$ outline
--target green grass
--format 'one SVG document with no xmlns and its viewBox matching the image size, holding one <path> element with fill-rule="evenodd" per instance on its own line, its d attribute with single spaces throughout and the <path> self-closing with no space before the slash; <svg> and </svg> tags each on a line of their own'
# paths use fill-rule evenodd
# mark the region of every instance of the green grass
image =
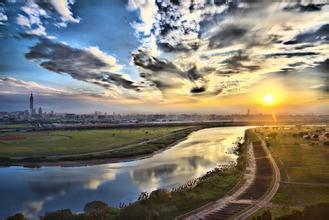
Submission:
<svg viewBox="0 0 329 220">
<path fill-rule="evenodd" d="M 275 159 L 280 169 L 281 177 L 281 181 L 288 181 L 290 177 L 291 184 L 281 183 L 278 191 L 272 201 L 273 205 L 270 209 L 273 216 L 276 217 L 289 213 L 294 209 L 302 210 L 307 205 L 313 205 L 322 202 L 329 202 L 329 147 L 324 145 L 324 140 L 316 141 L 304 139 L 298 134 L 301 132 L 313 132 L 320 127 L 293 127 L 288 130 L 268 128 L 264 128 L 258 129 L 266 140 L 271 152 Z M 328 184 L 328 186 L 318 186 L 310 185 L 313 183 L 320 184 Z M 307 185 L 301 185 L 296 183 L 312 183 Z M 254 215 L 255 216 L 261 214 L 262 210 Z M 277 133 L 275 137 L 272 136 L 273 133 Z M 328 131 L 328 126 L 326 128 Z"/>
<path fill-rule="evenodd" d="M 19 128 L 32 127 L 32 125 L 27 123 L 23 123 L 19 124 L 0 124 L 0 129 L 5 128 Z"/>
<path fill-rule="evenodd" d="M 132 144 L 168 135 L 175 131 L 181 130 L 187 127 L 159 127 L 155 128 L 108 129 L 90 130 L 49 131 L 35 132 L 18 132 L 4 133 L 0 134 L 0 157 L 30 157 L 53 156 L 87 153 L 114 149 L 119 149 L 125 145 Z M 12 135 L 22 138 L 19 140 L 3 140 L 1 137 L 6 136 L 14 136 Z"/>
</svg>

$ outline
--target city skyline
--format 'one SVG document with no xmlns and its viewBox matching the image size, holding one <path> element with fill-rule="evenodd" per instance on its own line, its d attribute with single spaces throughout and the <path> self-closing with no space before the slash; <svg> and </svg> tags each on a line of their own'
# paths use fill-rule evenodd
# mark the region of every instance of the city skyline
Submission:
<svg viewBox="0 0 329 220">
<path fill-rule="evenodd" d="M 2 62 L 0 66 L 0 111 L 20 111 L 26 109 L 26 96 L 32 91 L 38 98 L 34 105 L 41 106 L 46 111 L 85 113 L 97 111 L 109 112 L 138 113 L 215 113 L 219 114 L 242 113 L 249 109 L 253 112 L 297 114 L 326 114 L 329 101 L 329 53 L 328 49 L 329 31 L 329 5 L 319 4 L 288 2 L 254 3 L 243 1 L 224 3 L 201 1 L 197 3 L 169 1 L 97 1 L 97 2 L 83 1 L 50 1 L 46 3 L 39 1 L 6 1 L 0 4 L 0 58 Z M 274 103 L 267 105 L 264 97 L 273 99 Z"/>
</svg>

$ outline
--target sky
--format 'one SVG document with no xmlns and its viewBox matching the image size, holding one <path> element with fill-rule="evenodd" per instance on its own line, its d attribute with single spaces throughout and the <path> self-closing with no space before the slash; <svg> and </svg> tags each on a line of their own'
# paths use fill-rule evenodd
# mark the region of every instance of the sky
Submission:
<svg viewBox="0 0 329 220">
<path fill-rule="evenodd" d="M 329 102 L 329 4 L 324 1 L 312 1 L 207 0 L 22 0 L 0 0 L 0 111 L 16 111 L 28 109 L 30 92 L 33 92 L 36 106 L 42 106 L 46 111 L 87 113 L 95 110 L 111 113 L 166 113 L 245 113 L 249 108 L 252 113 L 271 112 L 305 114 L 326 114 Z M 264 97 L 273 96 L 273 103 L 266 103 Z"/>
</svg>

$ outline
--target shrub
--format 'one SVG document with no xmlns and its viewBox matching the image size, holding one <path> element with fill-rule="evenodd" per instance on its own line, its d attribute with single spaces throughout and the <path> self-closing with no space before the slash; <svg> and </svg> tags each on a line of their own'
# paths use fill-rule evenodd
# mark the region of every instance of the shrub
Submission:
<svg viewBox="0 0 329 220">
<path fill-rule="evenodd" d="M 109 208 L 107 204 L 101 201 L 95 201 L 88 203 L 84 206 L 84 210 L 85 214 L 96 217 L 99 216 L 103 215 L 107 212 Z"/>
<path fill-rule="evenodd" d="M 74 213 L 69 209 L 62 209 L 64 210 L 60 210 L 53 212 L 48 213 L 43 217 L 40 219 L 47 220 L 59 220 L 57 219 L 66 220 L 72 220 L 74 217 Z"/>
<path fill-rule="evenodd" d="M 120 214 L 119 219 L 126 220 L 134 220 L 138 219 L 149 220 L 155 220 L 160 218 L 160 217 L 159 213 L 148 206 L 143 206 L 139 204 L 135 204 L 135 205 L 128 206 L 124 208 L 120 211 Z"/>
<path fill-rule="evenodd" d="M 150 199 L 156 202 L 164 202 L 169 201 L 172 197 L 171 192 L 165 189 L 160 189 L 152 191 L 150 195 Z"/>
<path fill-rule="evenodd" d="M 21 213 L 18 213 L 12 216 L 8 217 L 7 216 L 7 220 L 26 220 L 25 216 Z"/>
<path fill-rule="evenodd" d="M 84 208 L 85 215 L 90 219 L 90 218 L 95 219 L 110 219 L 110 218 L 115 216 L 119 213 L 119 209 L 108 206 L 107 204 L 101 201 L 92 201 L 94 202 L 87 203 Z"/>
</svg>

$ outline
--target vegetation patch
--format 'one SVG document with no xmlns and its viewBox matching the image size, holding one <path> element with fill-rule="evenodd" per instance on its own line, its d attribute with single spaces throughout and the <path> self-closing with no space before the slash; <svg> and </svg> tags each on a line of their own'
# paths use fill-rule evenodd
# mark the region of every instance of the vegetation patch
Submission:
<svg viewBox="0 0 329 220">
<path fill-rule="evenodd" d="M 328 140 L 329 126 L 290 126 L 288 127 L 267 127 L 257 129 L 265 140 L 280 169 L 281 177 L 281 183 L 278 191 L 271 202 L 272 204 L 268 209 L 271 213 L 273 219 L 282 216 L 289 215 L 295 211 L 302 211 L 305 207 L 315 205 L 319 203 L 329 203 L 329 162 L 328 158 L 329 154 L 329 148 L 326 143 Z M 264 209 L 253 216 L 261 216 Z"/>
</svg>

